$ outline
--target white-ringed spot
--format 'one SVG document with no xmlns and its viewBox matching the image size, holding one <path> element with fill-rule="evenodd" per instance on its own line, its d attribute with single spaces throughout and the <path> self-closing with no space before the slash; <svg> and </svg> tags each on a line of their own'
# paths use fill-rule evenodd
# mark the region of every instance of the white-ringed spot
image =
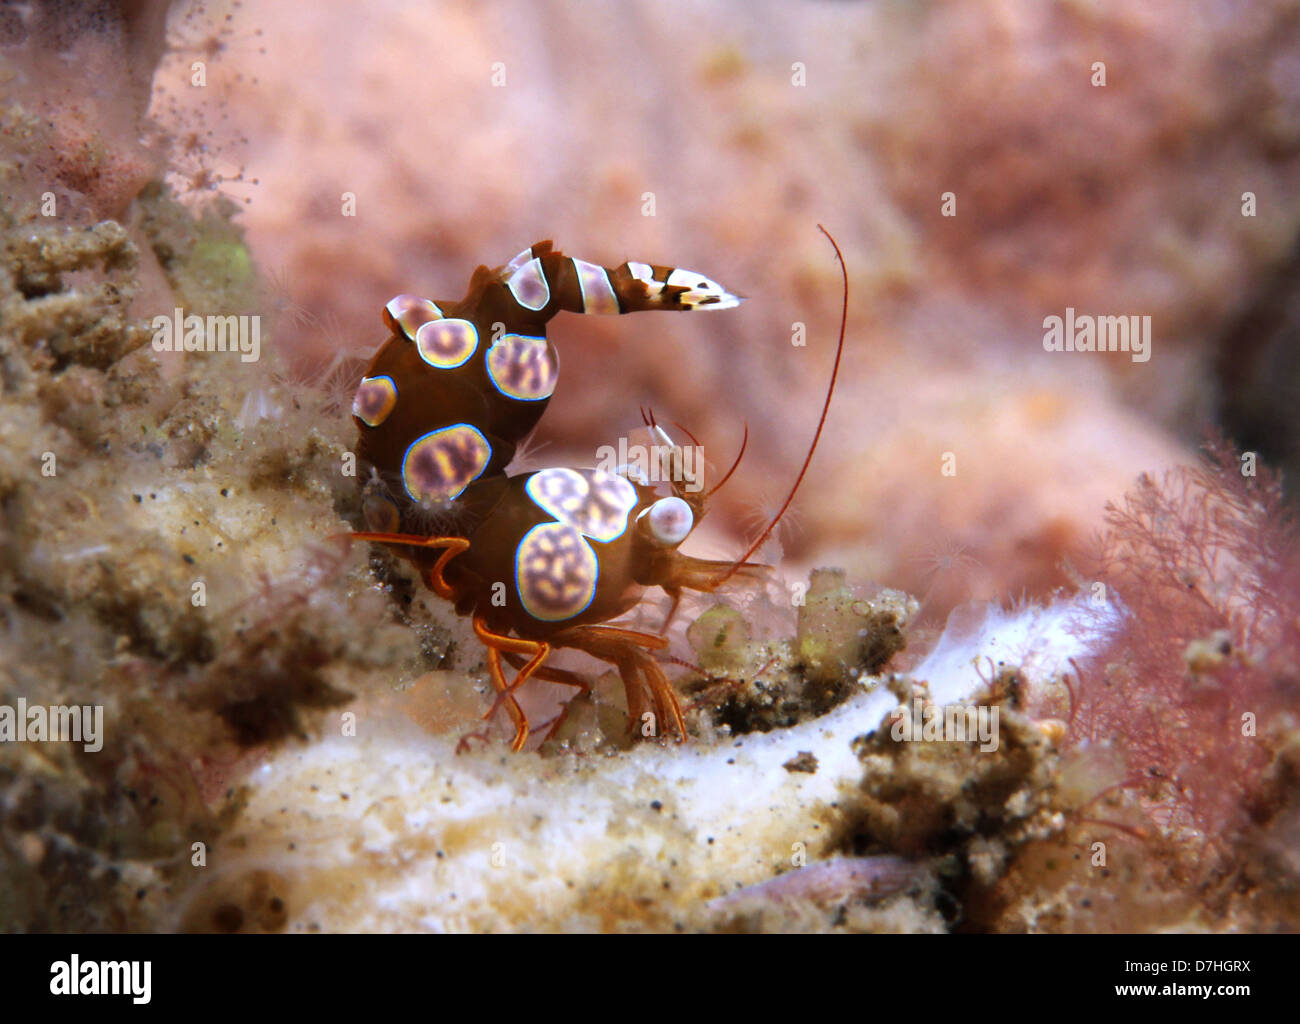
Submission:
<svg viewBox="0 0 1300 1024">
<path fill-rule="evenodd" d="M 439 369 L 453 369 L 462 365 L 474 354 L 478 345 L 478 331 L 471 322 L 463 319 L 454 318 L 427 322 L 418 329 L 415 339 L 418 354 L 425 363 Z"/>
<path fill-rule="evenodd" d="M 599 563 L 594 550 L 578 530 L 564 522 L 536 524 L 521 540 L 516 550 L 515 569 L 516 590 L 526 612 L 539 621 L 554 622 L 571 618 L 585 611 L 594 598 L 599 574 Z"/>
<path fill-rule="evenodd" d="M 638 502 L 637 490 L 625 477 L 594 470 L 578 470 L 556 467 L 537 472 L 525 483 L 525 491 L 538 506 L 560 522 L 572 526 L 588 537 L 601 542 L 610 542 L 619 538 L 626 530 L 628 515 Z"/>
<path fill-rule="evenodd" d="M 410 294 L 400 294 L 389 301 L 384 307 L 383 318 L 386 326 L 396 334 L 404 335 L 408 340 L 415 340 L 419 328 L 426 322 L 442 319 L 443 313 L 434 302 Z"/>
<path fill-rule="evenodd" d="M 396 404 L 398 393 L 395 383 L 392 378 L 386 375 L 363 378 L 358 387 L 352 407 L 353 415 L 372 428 L 381 425 L 391 413 Z"/>
<path fill-rule="evenodd" d="M 549 398 L 554 391 L 558 380 L 558 355 L 545 338 L 510 333 L 504 335 L 488 350 L 486 362 L 489 376 L 494 386 L 505 396 L 522 401 L 539 401 Z"/>
<path fill-rule="evenodd" d="M 402 464 L 402 481 L 407 494 L 417 502 L 450 500 L 456 497 L 485 470 L 492 457 L 491 446 L 481 432 L 473 425 L 461 423 L 429 432 L 412 443 L 405 453 Z"/>
<path fill-rule="evenodd" d="M 540 259 L 533 258 L 513 272 L 505 281 L 517 304 L 531 311 L 539 311 L 547 305 L 550 299 L 550 289 L 545 277 Z"/>
</svg>

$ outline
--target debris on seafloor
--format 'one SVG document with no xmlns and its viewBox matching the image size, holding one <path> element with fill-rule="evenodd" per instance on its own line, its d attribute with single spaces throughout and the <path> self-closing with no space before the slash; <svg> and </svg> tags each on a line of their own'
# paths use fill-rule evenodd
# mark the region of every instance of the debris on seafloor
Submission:
<svg viewBox="0 0 1300 1024">
<path fill-rule="evenodd" d="M 390 681 L 422 663 L 416 640 L 376 593 L 345 600 L 359 556 L 328 542 L 354 495 L 339 469 L 344 437 L 319 416 L 320 392 L 295 387 L 272 353 L 253 363 L 237 350 L 160 352 L 156 313 L 233 317 L 260 309 L 262 286 L 229 204 L 218 199 L 197 215 L 152 181 L 148 154 L 112 135 L 122 123 L 137 124 L 142 108 L 127 64 L 112 57 L 131 42 L 96 15 L 83 24 L 77 16 L 5 41 L 7 101 L 0 109 L 0 521 L 0 706 L 99 708 L 104 725 L 97 749 L 61 742 L 0 742 L 0 919 L 8 929 L 53 931 L 150 930 L 171 919 L 174 902 L 200 877 L 191 860 L 239 811 L 241 772 L 269 745 L 315 732 L 322 709 L 346 702 L 361 676 L 378 666 Z M 91 98 L 43 115 L 67 78 L 103 71 L 103 88 Z M 46 45 L 93 56 L 83 65 L 39 50 Z M 241 415 L 251 395 L 260 395 L 265 416 Z M 71 130 L 86 133 L 84 148 L 68 148 Z"/>
<path fill-rule="evenodd" d="M 619 929 L 850 928 L 943 930 L 954 913 L 937 895 L 974 873 L 992 881 L 1019 844 L 1060 833 L 1066 825 L 1052 798 L 1057 754 L 1046 731 L 1022 713 L 1002 707 L 1000 744 L 991 752 L 978 744 L 898 741 L 883 718 L 905 698 L 922 695 L 926 703 L 974 700 L 985 685 L 971 668 L 944 676 L 918 668 L 927 686 L 902 677 L 863 678 L 840 706 L 791 726 L 741 735 L 716 722 L 708 735 L 681 746 L 642 744 L 627 752 L 506 755 L 494 750 L 455 757 L 452 740 L 380 720 L 367 720 L 356 737 L 332 739 L 274 756 L 255 773 L 243 824 L 225 836 L 223 877 L 211 880 L 219 892 L 244 886 L 249 872 L 271 872 L 286 879 L 290 927 L 313 929 Z M 748 891 L 773 877 L 843 855 L 876 856 L 892 847 L 909 860 L 906 885 L 847 872 L 840 887 L 801 884 Z M 1054 637 L 1058 650 L 1036 652 L 1035 672 L 1057 673 L 1089 643 L 1088 608 L 1074 604 L 1056 613 L 1058 625 L 1079 631 Z M 785 765 L 813 753 L 817 771 L 791 773 Z M 207 891 L 198 906 L 222 903 Z"/>
</svg>

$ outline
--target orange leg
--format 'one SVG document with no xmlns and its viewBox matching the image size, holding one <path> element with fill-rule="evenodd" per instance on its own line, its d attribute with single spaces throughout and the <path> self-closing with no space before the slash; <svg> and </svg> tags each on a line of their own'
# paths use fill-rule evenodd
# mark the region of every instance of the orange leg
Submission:
<svg viewBox="0 0 1300 1024">
<path fill-rule="evenodd" d="M 357 532 L 350 535 L 351 539 L 414 547 L 446 548 L 435 564 L 428 572 L 423 582 L 439 596 L 445 600 L 454 601 L 456 597 L 454 590 L 447 584 L 442 574 L 446 565 L 452 558 L 468 549 L 470 544 L 467 539 L 460 537 L 422 537 L 414 535 L 394 533 Z"/>
<path fill-rule="evenodd" d="M 670 605 L 663 622 L 658 632 L 660 636 L 666 635 L 678 609 L 681 600 L 682 594 L 681 588 L 673 586 L 664 588 L 671 600 Z"/>
<path fill-rule="evenodd" d="M 652 650 L 661 650 L 667 647 L 669 642 L 665 637 L 615 626 L 597 625 L 578 626 L 566 631 L 561 635 L 581 634 L 596 643 L 607 641 L 614 642 L 620 640 L 632 645 Z"/>
<path fill-rule="evenodd" d="M 489 719 L 503 702 L 517 732 L 511 745 L 512 751 L 518 752 L 527 741 L 530 729 L 527 717 L 512 694 L 540 668 L 550 652 L 551 645 L 541 641 L 532 641 L 496 633 L 489 629 L 481 616 L 475 615 L 472 621 L 474 632 L 487 650 L 490 676 L 498 697 L 484 717 Z M 530 659 L 518 672 L 513 683 L 506 683 L 501 664 L 501 656 L 503 652 L 529 655 Z"/>
<path fill-rule="evenodd" d="M 544 666 L 537 669 L 533 672 L 533 677 L 544 680 L 574 687 L 584 691 L 591 690 L 591 685 L 587 682 L 576 672 Z M 503 658 L 516 669 L 522 668 L 526 663 L 526 659 L 519 655 L 506 653 Z"/>
<path fill-rule="evenodd" d="M 666 635 L 678 611 L 684 588 L 706 593 L 714 593 L 733 575 L 738 575 L 751 582 L 766 582 L 772 571 L 771 567 L 758 563 L 745 562 L 737 563 L 700 559 L 682 556 L 677 562 L 670 578 L 659 584 L 671 599 L 669 607 L 659 631 L 660 636 Z"/>
<path fill-rule="evenodd" d="M 611 626 L 588 625 L 571 628 L 555 635 L 552 639 L 553 646 L 575 648 L 616 666 L 624 683 L 632 729 L 641 730 L 649 723 L 654 729 L 642 735 L 659 735 L 669 723 L 681 743 L 686 737 L 686 727 L 678 698 L 657 661 L 647 651 L 665 649 L 669 642 L 663 637 Z"/>
<path fill-rule="evenodd" d="M 543 666 L 533 670 L 532 677 L 547 681 L 573 687 L 584 693 L 590 691 L 591 685 L 575 672 Z M 559 712 L 550 723 L 542 723 L 551 725 L 542 743 L 548 742 L 560 728 L 566 719 L 568 710 L 568 701 L 562 704 Z M 526 660 L 520 655 L 506 653 L 502 655 L 515 669 L 522 669 L 526 664 Z M 512 690 L 516 687 L 512 685 Z"/>
</svg>

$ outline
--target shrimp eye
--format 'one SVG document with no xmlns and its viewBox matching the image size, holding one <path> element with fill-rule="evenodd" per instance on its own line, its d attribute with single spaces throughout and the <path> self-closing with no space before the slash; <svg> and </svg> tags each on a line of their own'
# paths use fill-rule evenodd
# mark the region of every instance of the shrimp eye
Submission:
<svg viewBox="0 0 1300 1024">
<path fill-rule="evenodd" d="M 651 537 L 659 544 L 665 546 L 675 546 L 681 543 L 690 533 L 694 525 L 692 512 L 689 506 L 683 499 L 673 496 L 657 500 L 640 514 L 639 519 L 643 519 Z"/>
</svg>

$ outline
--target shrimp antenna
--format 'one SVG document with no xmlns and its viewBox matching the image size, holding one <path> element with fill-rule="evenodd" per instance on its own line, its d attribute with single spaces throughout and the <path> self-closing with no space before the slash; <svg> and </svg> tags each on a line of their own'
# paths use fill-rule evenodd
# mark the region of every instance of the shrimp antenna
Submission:
<svg viewBox="0 0 1300 1024">
<path fill-rule="evenodd" d="M 748 426 L 745 422 L 742 444 L 736 457 L 731 467 L 719 482 L 707 492 L 706 499 L 712 497 L 731 477 L 738 467 L 746 450 L 748 439 Z"/>
<path fill-rule="evenodd" d="M 747 447 L 748 437 L 748 426 L 746 421 L 744 425 L 744 433 L 740 449 L 732 465 L 720 481 L 706 493 L 705 499 L 711 498 L 730 478 L 738 467 Z M 702 447 L 697 437 L 687 428 L 677 421 L 673 421 L 674 425 L 690 439 L 697 449 Z"/>
<path fill-rule="evenodd" d="M 696 437 L 689 429 L 677 421 L 673 421 L 673 425 L 675 426 L 687 436 L 697 448 L 701 447 L 700 441 Z"/>
<path fill-rule="evenodd" d="M 711 581 L 712 586 L 720 585 L 737 572 L 757 551 L 768 538 L 790 506 L 809 468 L 825 424 L 841 363 L 846 334 L 849 288 L 846 265 L 841 251 L 833 236 L 819 223 L 818 228 L 831 243 L 840 266 L 843 283 L 843 294 L 840 329 L 832 374 L 823 407 L 813 439 L 800 471 L 783 504 L 771 521 L 740 559 L 734 562 L 728 570 L 719 577 Z"/>
</svg>

